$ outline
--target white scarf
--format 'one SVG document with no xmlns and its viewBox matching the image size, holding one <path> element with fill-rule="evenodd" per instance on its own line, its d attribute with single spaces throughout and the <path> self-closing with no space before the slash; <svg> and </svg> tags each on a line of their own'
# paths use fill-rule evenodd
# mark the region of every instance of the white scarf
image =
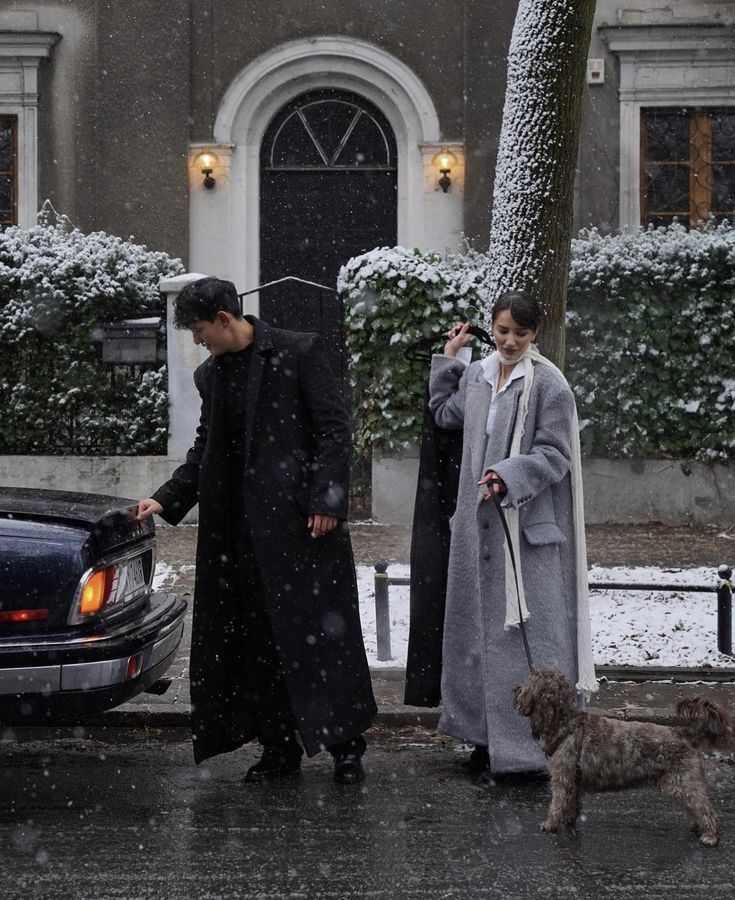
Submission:
<svg viewBox="0 0 735 900">
<path fill-rule="evenodd" d="M 595 674 L 592 650 L 588 589 L 588 576 L 584 519 L 584 506 L 579 428 L 576 404 L 574 406 L 571 440 L 571 473 L 572 505 L 576 554 L 577 632 L 577 650 L 579 679 L 575 689 L 588 700 L 599 687 Z M 530 616 L 526 603 L 521 571 L 519 511 L 512 507 L 505 507 L 505 513 L 518 570 L 518 586 L 520 598 L 517 594 L 509 548 L 505 543 L 506 609 L 505 628 L 519 627 L 519 606 L 525 622 Z M 509 457 L 520 456 L 521 440 L 524 432 L 534 374 L 534 366 L 528 363 L 513 433 Z M 563 373 L 550 361 L 530 346 L 524 354 L 524 358 L 549 367 L 565 381 Z"/>
</svg>

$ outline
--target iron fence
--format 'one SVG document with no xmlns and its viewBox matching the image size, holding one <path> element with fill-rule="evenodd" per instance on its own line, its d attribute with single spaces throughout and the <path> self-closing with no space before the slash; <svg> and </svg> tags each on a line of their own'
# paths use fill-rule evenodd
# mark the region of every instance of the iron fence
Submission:
<svg viewBox="0 0 735 900">
<path fill-rule="evenodd" d="M 717 571 L 717 583 L 705 585 L 701 584 L 665 584 L 600 581 L 589 581 L 589 590 L 680 592 L 717 594 L 717 648 L 720 653 L 732 657 L 732 568 L 726 565 L 720 565 Z M 389 588 L 394 585 L 410 585 L 411 581 L 410 577 L 394 577 L 387 574 L 388 562 L 378 561 L 373 564 L 375 569 L 374 584 L 376 624 L 377 659 L 381 661 L 391 660 L 390 615 Z"/>
</svg>

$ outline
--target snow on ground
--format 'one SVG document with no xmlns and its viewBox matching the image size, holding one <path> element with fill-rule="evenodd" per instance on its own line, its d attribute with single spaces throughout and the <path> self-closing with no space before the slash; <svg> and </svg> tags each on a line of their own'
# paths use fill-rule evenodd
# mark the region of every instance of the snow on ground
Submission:
<svg viewBox="0 0 735 900">
<path fill-rule="evenodd" d="M 694 667 L 702 666 L 731 667 L 734 660 L 717 652 L 717 599 L 715 593 L 643 591 L 627 592 L 594 590 L 589 595 L 594 657 L 597 665 L 671 666 Z M 370 667 L 404 667 L 406 662 L 409 614 L 409 587 L 392 585 L 389 590 L 392 660 L 378 662 L 376 652 L 374 589 L 374 570 L 372 566 L 357 566 L 362 624 Z M 589 582 L 638 583 L 717 586 L 718 580 L 714 568 L 667 570 L 649 567 L 592 567 Z M 398 577 L 409 576 L 409 565 L 389 565 L 388 575 Z"/>
<path fill-rule="evenodd" d="M 590 596 L 593 649 L 596 664 L 671 667 L 733 667 L 733 660 L 717 652 L 717 599 L 715 593 L 644 591 L 626 591 L 592 590 Z M 409 587 L 396 585 L 389 588 L 392 659 L 385 661 L 377 661 L 374 585 L 375 569 L 371 566 L 357 566 L 357 575 L 361 617 L 368 660 L 371 667 L 404 667 L 406 663 L 409 622 Z M 718 586 L 718 579 L 714 568 L 664 569 L 649 567 L 592 567 L 589 582 L 636 583 Z M 155 569 L 154 590 L 164 583 L 173 584 L 177 573 L 172 566 L 159 562 Z M 409 577 L 409 565 L 393 564 L 387 569 L 390 577 Z M 185 566 L 177 571 L 190 570 L 193 566 Z"/>
<path fill-rule="evenodd" d="M 152 585 L 152 589 L 156 591 L 160 590 L 164 584 L 171 582 L 172 583 L 175 578 L 175 572 L 173 567 L 166 563 L 158 561 L 156 565 Z"/>
</svg>

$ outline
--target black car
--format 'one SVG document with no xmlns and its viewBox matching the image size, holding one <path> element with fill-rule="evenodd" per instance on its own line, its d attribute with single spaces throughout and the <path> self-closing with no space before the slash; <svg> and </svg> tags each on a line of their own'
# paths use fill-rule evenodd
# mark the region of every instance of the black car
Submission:
<svg viewBox="0 0 735 900">
<path fill-rule="evenodd" d="M 137 522 L 135 501 L 94 494 L 0 487 L 0 724 L 63 721 L 110 708 L 157 684 L 172 662 L 182 636 L 186 603 L 176 595 L 152 591 L 155 562 L 155 527 L 152 517 Z"/>
</svg>

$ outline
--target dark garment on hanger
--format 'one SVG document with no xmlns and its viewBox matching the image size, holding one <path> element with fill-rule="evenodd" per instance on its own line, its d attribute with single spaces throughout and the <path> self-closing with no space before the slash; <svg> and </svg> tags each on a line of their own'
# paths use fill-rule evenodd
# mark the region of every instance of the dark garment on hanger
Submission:
<svg viewBox="0 0 735 900">
<path fill-rule="evenodd" d="M 413 521 L 410 564 L 411 577 L 410 594 L 410 621 L 404 702 L 409 706 L 437 707 L 441 701 L 440 689 L 443 631 L 450 539 L 449 521 L 456 507 L 462 449 L 462 430 L 445 430 L 436 425 L 428 408 L 428 387 L 425 402 L 417 488 Z"/>
</svg>

